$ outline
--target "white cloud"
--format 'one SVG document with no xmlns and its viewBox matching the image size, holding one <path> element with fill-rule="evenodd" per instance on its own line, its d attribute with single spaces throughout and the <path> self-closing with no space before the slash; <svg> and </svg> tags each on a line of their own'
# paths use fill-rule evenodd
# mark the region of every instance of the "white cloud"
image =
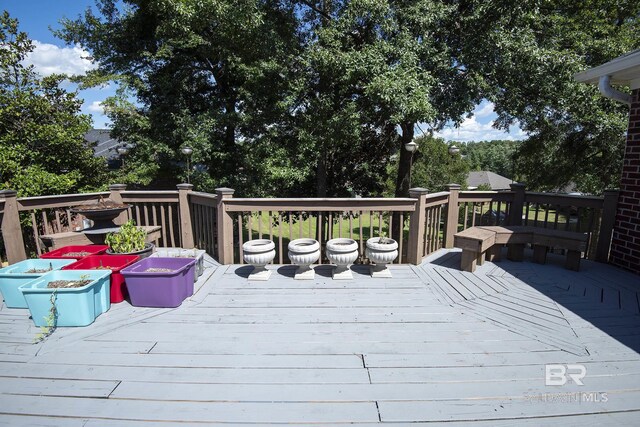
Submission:
<svg viewBox="0 0 640 427">
<path fill-rule="evenodd" d="M 56 73 L 60 73 L 72 75 L 78 75 L 83 74 L 97 66 L 89 59 L 89 53 L 78 45 L 71 47 L 59 47 L 55 45 L 34 41 L 34 50 L 26 57 L 24 62 L 28 65 L 33 65 L 36 72 L 44 76 L 47 76 Z"/>
<path fill-rule="evenodd" d="M 518 140 L 525 139 L 526 135 L 518 126 L 514 126 L 507 132 L 493 128 L 493 121 L 484 124 L 477 121 L 475 116 L 464 119 L 458 128 L 452 126 L 435 133 L 435 136 L 450 140 L 461 141 L 465 142 L 470 141 L 493 140 L 497 139 L 510 140 Z"/>
<path fill-rule="evenodd" d="M 483 104 L 479 104 L 476 108 L 473 113 L 475 117 L 479 118 L 483 118 L 494 114 L 494 104 L 490 102 L 487 102 Z"/>
<path fill-rule="evenodd" d="M 102 102 L 100 101 L 94 101 L 88 106 L 87 106 L 86 110 L 92 113 L 104 114 L 104 106 Z"/>
</svg>

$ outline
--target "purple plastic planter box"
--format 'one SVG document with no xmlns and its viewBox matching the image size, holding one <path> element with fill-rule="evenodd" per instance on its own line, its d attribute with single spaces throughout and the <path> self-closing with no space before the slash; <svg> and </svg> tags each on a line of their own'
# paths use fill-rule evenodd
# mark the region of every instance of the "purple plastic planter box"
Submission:
<svg viewBox="0 0 640 427">
<path fill-rule="evenodd" d="M 195 259 L 150 257 L 141 260 L 134 264 L 123 269 L 121 273 L 125 278 L 132 306 L 149 307 L 178 307 L 185 299 L 193 294 L 194 281 Z M 160 268 L 171 269 L 171 272 L 146 272 L 152 268 Z"/>
</svg>

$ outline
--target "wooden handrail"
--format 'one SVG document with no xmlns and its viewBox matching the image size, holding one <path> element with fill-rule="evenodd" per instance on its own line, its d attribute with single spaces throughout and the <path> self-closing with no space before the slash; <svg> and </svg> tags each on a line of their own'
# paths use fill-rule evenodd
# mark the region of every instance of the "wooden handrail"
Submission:
<svg viewBox="0 0 640 427">
<path fill-rule="evenodd" d="M 144 191 L 123 191 L 120 193 L 124 203 L 178 203 L 179 199 L 178 191 L 152 191 L 148 192 Z"/>
<path fill-rule="evenodd" d="M 426 202 L 424 207 L 426 208 L 435 206 L 448 204 L 449 200 L 449 192 L 441 192 L 437 193 L 427 194 L 425 198 Z"/>
<path fill-rule="evenodd" d="M 416 200 L 409 198 L 360 198 L 281 198 L 263 199 L 241 198 L 230 198 L 224 202 L 224 209 L 229 212 L 276 211 L 306 211 L 321 212 L 344 211 L 388 211 L 411 212 L 415 210 L 415 206 Z"/>
<path fill-rule="evenodd" d="M 110 192 L 99 192 L 95 193 L 85 193 L 66 195 L 38 196 L 36 197 L 23 197 L 17 199 L 19 212 L 37 209 L 57 208 L 64 207 L 69 207 L 77 205 L 87 201 L 96 200 L 102 197 L 108 197 Z"/>
<path fill-rule="evenodd" d="M 194 204 L 206 206 L 216 208 L 218 203 L 218 199 L 217 195 L 208 193 L 196 192 L 189 193 L 189 198 L 190 202 Z"/>
<path fill-rule="evenodd" d="M 539 193 L 533 192 L 525 192 L 525 203 L 533 203 L 555 205 L 591 208 L 602 208 L 602 206 L 605 198 L 596 196 L 569 195 L 565 194 Z"/>
<path fill-rule="evenodd" d="M 511 191 L 498 192 L 496 191 L 459 191 L 459 202 L 507 202 L 512 201 L 514 197 L 514 193 Z"/>
</svg>

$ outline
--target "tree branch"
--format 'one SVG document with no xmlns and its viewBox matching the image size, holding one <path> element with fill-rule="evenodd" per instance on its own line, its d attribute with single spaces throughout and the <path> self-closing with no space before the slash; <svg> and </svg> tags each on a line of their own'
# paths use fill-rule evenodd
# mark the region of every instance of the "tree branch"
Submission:
<svg viewBox="0 0 640 427">
<path fill-rule="evenodd" d="M 309 1 L 303 0 L 299 2 L 304 4 L 320 15 L 327 20 L 332 20 L 332 17 L 323 10 L 320 9 L 314 5 Z"/>
</svg>

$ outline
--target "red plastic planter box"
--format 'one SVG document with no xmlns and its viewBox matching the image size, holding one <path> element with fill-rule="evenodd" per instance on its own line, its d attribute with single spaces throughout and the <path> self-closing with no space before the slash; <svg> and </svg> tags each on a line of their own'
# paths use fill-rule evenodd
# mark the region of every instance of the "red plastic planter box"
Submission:
<svg viewBox="0 0 640 427">
<path fill-rule="evenodd" d="M 81 259 L 91 255 L 98 255 L 103 253 L 110 247 L 106 245 L 73 245 L 59 248 L 47 253 L 41 255 L 40 259 Z M 88 255 L 74 255 L 74 253 L 83 253 L 84 251 Z"/>
<path fill-rule="evenodd" d="M 122 269 L 138 261 L 139 257 L 136 255 L 95 255 L 88 256 L 72 264 L 65 266 L 64 270 L 94 270 L 100 267 L 108 267 L 111 271 L 111 282 L 110 291 L 111 303 L 118 303 L 123 301 L 127 294 L 127 290 L 124 276 L 120 273 Z"/>
</svg>

